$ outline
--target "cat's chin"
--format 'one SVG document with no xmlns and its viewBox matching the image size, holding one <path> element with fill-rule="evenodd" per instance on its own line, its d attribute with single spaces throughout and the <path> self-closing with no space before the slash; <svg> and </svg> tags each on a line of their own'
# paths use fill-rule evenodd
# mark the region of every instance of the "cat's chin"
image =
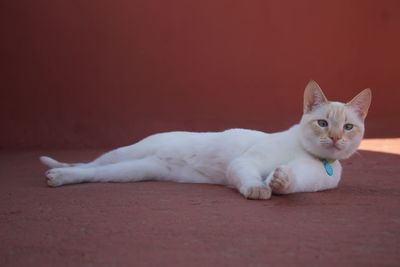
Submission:
<svg viewBox="0 0 400 267">
<path fill-rule="evenodd" d="M 332 160 L 333 159 L 340 160 L 344 160 L 350 158 L 357 150 L 360 141 L 354 141 L 352 142 L 342 146 L 331 145 L 323 148 L 326 150 L 327 157 L 330 156 Z"/>
<path fill-rule="evenodd" d="M 328 148 L 324 148 L 317 152 L 320 152 L 313 155 L 315 155 L 320 158 L 322 159 L 339 160 L 343 160 L 348 158 L 355 152 L 350 152 L 346 149 L 342 149 L 334 146 Z"/>
<path fill-rule="evenodd" d="M 309 153 L 315 157 L 320 159 L 337 160 L 341 160 L 349 158 L 353 153 L 354 152 L 349 152 L 347 148 L 341 148 L 336 146 L 332 146 L 322 147 L 317 145 L 311 146 L 313 145 L 307 145 L 309 146 L 304 146 L 305 150 Z"/>
</svg>

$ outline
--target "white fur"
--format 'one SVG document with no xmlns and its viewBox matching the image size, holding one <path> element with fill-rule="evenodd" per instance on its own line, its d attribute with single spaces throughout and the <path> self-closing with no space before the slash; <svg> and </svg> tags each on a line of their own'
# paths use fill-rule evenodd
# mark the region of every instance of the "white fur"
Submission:
<svg viewBox="0 0 400 267">
<path fill-rule="evenodd" d="M 90 163 L 72 165 L 65 163 L 61 163 L 48 157 L 41 157 L 41 162 L 51 168 L 46 174 L 49 186 L 57 186 L 85 182 L 125 182 L 149 180 L 162 180 L 179 182 L 221 184 L 236 188 L 245 197 L 255 199 L 269 199 L 272 193 L 285 194 L 297 192 L 311 192 L 333 188 L 338 185 L 342 170 L 340 163 L 336 160 L 332 165 L 334 172 L 333 176 L 328 176 L 321 162 L 321 158 L 338 159 L 349 157 L 357 148 L 362 136 L 351 142 L 344 142 L 340 151 L 329 152 L 329 147 L 325 147 L 318 138 L 313 138 L 307 125 L 310 121 L 324 116 L 326 108 L 332 107 L 328 105 L 314 105 L 312 110 L 306 111 L 300 123 L 283 132 L 269 134 L 257 131 L 241 129 L 233 129 L 222 132 L 193 133 L 189 132 L 172 132 L 157 134 L 144 139 L 136 144 L 116 149 L 103 155 Z M 345 108 L 348 120 L 352 123 L 359 125 L 363 134 L 364 129 L 362 120 L 358 118 L 355 112 L 341 103 L 332 103 L 341 108 Z"/>
</svg>

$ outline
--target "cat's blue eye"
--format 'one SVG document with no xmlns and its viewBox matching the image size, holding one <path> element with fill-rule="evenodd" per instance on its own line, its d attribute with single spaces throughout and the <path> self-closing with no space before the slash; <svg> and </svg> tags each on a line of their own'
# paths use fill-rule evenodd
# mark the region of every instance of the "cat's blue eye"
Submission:
<svg viewBox="0 0 400 267">
<path fill-rule="evenodd" d="M 352 130 L 353 128 L 353 124 L 350 124 L 348 123 L 344 125 L 344 129 L 348 131 Z"/>
<path fill-rule="evenodd" d="M 328 126 L 328 122 L 325 120 L 318 120 L 317 122 L 320 127 L 327 127 Z"/>
</svg>

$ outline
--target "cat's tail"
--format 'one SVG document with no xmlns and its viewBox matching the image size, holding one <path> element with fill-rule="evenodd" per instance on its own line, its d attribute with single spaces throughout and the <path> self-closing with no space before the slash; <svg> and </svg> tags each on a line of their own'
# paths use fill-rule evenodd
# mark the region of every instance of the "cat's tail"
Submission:
<svg viewBox="0 0 400 267">
<path fill-rule="evenodd" d="M 56 160 L 46 156 L 41 156 L 40 159 L 41 163 L 45 165 L 50 168 L 54 168 L 67 167 L 75 166 L 77 164 L 72 164 L 60 162 Z"/>
</svg>

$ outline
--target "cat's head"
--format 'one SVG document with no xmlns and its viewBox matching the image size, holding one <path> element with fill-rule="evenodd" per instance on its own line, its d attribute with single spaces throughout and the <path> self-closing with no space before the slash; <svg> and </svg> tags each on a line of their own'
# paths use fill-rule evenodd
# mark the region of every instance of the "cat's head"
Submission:
<svg viewBox="0 0 400 267">
<path fill-rule="evenodd" d="M 304 112 L 300 123 L 301 135 L 301 141 L 305 149 L 313 155 L 322 159 L 344 159 L 350 157 L 357 149 L 364 135 L 364 123 L 371 101 L 371 89 L 364 90 L 347 103 L 333 102 L 328 101 L 321 89 L 315 81 L 310 81 L 305 89 L 304 96 Z"/>
</svg>

